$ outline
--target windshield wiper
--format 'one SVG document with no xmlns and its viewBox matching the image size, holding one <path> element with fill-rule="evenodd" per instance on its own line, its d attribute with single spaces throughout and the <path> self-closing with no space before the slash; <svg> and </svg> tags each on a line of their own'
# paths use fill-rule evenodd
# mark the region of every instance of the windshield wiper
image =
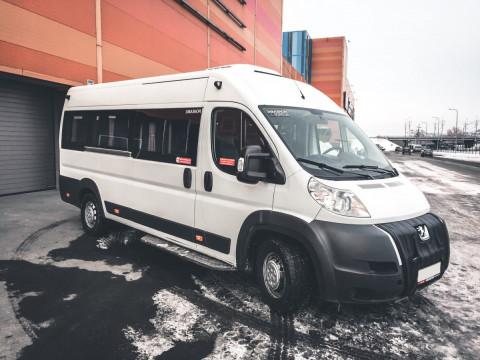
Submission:
<svg viewBox="0 0 480 360">
<path fill-rule="evenodd" d="M 375 171 L 382 173 L 387 173 L 392 175 L 393 176 L 399 175 L 398 174 L 398 172 L 394 167 L 393 170 L 383 169 L 385 168 L 379 168 L 378 166 L 374 165 L 366 165 L 362 164 L 360 165 L 347 165 L 343 166 L 343 168 L 350 169 L 363 169 Z"/>
<path fill-rule="evenodd" d="M 343 174 L 344 172 L 344 170 L 328 165 L 324 163 L 318 162 L 311 160 L 303 158 L 296 158 L 297 161 L 316 166 L 322 169 L 330 170 L 332 172 L 339 174 Z"/>
</svg>

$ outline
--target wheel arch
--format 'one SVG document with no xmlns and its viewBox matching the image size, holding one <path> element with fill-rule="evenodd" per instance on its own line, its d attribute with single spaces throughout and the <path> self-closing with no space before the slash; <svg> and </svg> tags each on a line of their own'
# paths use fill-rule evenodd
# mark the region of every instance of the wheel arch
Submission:
<svg viewBox="0 0 480 360">
<path fill-rule="evenodd" d="M 263 239 L 267 236 L 276 235 L 295 241 L 295 244 L 302 248 L 308 256 L 314 272 L 315 282 L 319 288 L 321 294 L 325 294 L 333 280 L 331 277 L 333 274 L 329 257 L 330 252 L 327 242 L 318 234 L 312 230 L 308 222 L 294 216 L 278 212 L 270 211 L 258 211 L 249 215 L 242 225 L 237 241 L 236 250 L 236 254 L 237 268 L 242 271 L 252 271 L 254 262 L 252 258 L 255 254 L 255 250 Z"/>
<path fill-rule="evenodd" d="M 100 208 L 103 214 L 105 213 L 104 208 L 104 204 L 97 185 L 96 184 L 92 179 L 88 178 L 84 178 L 80 180 L 79 191 L 79 203 L 80 207 L 83 197 L 86 193 L 93 193 L 97 198 L 100 203 Z"/>
</svg>

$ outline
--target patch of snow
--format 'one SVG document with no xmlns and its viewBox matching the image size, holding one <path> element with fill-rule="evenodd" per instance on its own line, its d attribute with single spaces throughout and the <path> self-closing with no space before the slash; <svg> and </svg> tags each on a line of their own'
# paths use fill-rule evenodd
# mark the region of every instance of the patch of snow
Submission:
<svg viewBox="0 0 480 360">
<path fill-rule="evenodd" d="M 155 329 L 155 333 L 144 333 L 131 327 L 124 330 L 124 334 L 129 341 L 136 347 L 137 351 L 142 359 L 154 359 L 174 346 L 176 342 L 194 341 L 196 338 L 193 328 L 199 319 L 204 316 L 204 311 L 200 309 L 195 305 L 175 294 L 167 290 L 162 289 L 153 296 L 153 301 L 156 308 L 156 314 L 154 318 L 150 320 Z M 214 332 L 215 328 L 212 329 L 207 322 L 202 322 L 203 331 L 210 332 Z"/>
<path fill-rule="evenodd" d="M 400 172 L 408 177 L 422 192 L 432 194 L 466 194 L 473 195 L 480 194 L 480 183 L 471 177 L 444 168 L 421 160 L 412 160 L 401 163 L 394 163 L 394 165 Z"/>
<path fill-rule="evenodd" d="M 375 137 L 371 137 L 373 138 L 370 138 L 374 143 L 382 146 L 385 148 L 385 152 L 390 152 L 395 151 L 395 148 L 400 145 L 398 145 L 395 143 L 394 143 L 387 139 L 383 138 Z"/>
<path fill-rule="evenodd" d="M 449 152 L 439 151 L 435 151 L 433 152 L 434 156 L 441 157 L 449 159 L 453 159 L 465 161 L 476 162 L 480 162 L 480 152 L 474 153 Z"/>
<path fill-rule="evenodd" d="M 77 268 L 90 271 L 105 272 L 111 272 L 112 274 L 125 277 L 125 281 L 134 281 L 140 279 L 143 275 L 143 271 L 135 269 L 133 265 L 128 263 L 127 264 L 117 265 L 108 264 L 107 262 L 103 261 L 88 261 L 77 259 L 67 259 L 61 261 L 51 262 L 50 265 L 62 268 Z"/>
<path fill-rule="evenodd" d="M 112 235 L 108 235 L 97 239 L 97 242 L 96 247 L 102 250 L 106 250 L 110 249 L 111 246 L 113 241 L 113 237 Z"/>
<path fill-rule="evenodd" d="M 224 333 L 218 336 L 215 342 L 214 351 L 205 358 L 209 360 L 224 360 L 247 359 L 262 359 L 266 358 L 269 350 L 270 337 L 266 334 L 237 323 L 233 323 L 232 327 Z"/>
<path fill-rule="evenodd" d="M 65 301 L 69 301 L 74 300 L 77 296 L 77 294 L 73 293 L 68 295 L 61 300 Z"/>
</svg>

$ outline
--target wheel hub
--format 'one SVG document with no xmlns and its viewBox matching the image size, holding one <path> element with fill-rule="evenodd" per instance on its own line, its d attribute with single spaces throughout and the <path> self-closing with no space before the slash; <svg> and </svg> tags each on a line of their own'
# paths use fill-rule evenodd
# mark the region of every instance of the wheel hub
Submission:
<svg viewBox="0 0 480 360">
<path fill-rule="evenodd" d="M 269 253 L 265 258 L 263 266 L 263 272 L 264 282 L 267 290 L 273 297 L 278 298 L 283 294 L 285 277 L 284 273 L 283 264 L 279 256 L 273 253 Z"/>
<path fill-rule="evenodd" d="M 85 207 L 85 221 L 87 225 L 89 228 L 93 228 L 95 226 L 96 218 L 96 208 L 95 204 L 91 201 L 88 201 Z"/>
</svg>

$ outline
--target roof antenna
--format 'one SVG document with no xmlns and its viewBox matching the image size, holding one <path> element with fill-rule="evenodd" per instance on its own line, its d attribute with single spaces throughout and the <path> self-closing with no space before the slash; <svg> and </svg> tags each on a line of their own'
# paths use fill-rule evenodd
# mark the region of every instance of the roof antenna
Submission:
<svg viewBox="0 0 480 360">
<path fill-rule="evenodd" d="M 292 79 L 292 82 L 293 80 L 295 84 L 301 95 L 301 98 L 305 100 L 305 97 L 303 93 L 298 85 L 297 81 L 296 81 Z"/>
</svg>

